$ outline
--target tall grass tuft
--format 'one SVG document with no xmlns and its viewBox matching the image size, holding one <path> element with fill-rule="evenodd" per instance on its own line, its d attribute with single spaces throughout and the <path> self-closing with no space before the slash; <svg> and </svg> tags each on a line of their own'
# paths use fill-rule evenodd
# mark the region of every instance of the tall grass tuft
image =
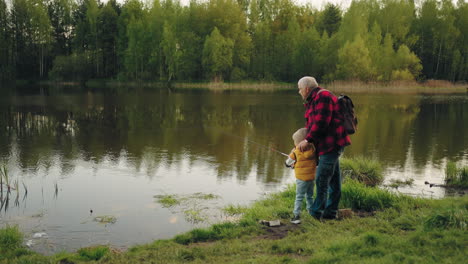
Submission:
<svg viewBox="0 0 468 264">
<path fill-rule="evenodd" d="M 444 211 L 438 211 L 429 216 L 425 221 L 424 225 L 426 229 L 438 229 L 455 228 L 467 231 L 468 212 L 466 208 L 452 208 Z"/>
<path fill-rule="evenodd" d="M 454 162 L 448 162 L 446 166 L 445 175 L 445 184 L 454 187 L 468 188 L 468 166 L 462 167 L 457 167 L 456 163 Z"/>
<path fill-rule="evenodd" d="M 340 168 L 342 172 L 343 178 L 350 178 L 356 180 L 369 186 L 375 186 L 382 183 L 384 178 L 382 166 L 378 160 L 361 157 L 357 157 L 355 158 L 344 158 L 340 160 Z"/>
<path fill-rule="evenodd" d="M 203 229 L 204 228 L 195 229 L 187 233 L 175 236 L 174 241 L 177 243 L 186 245 L 192 243 L 200 242 L 211 241 L 227 238 L 232 238 L 240 236 L 245 230 L 238 228 L 238 225 L 233 223 L 222 223 L 213 225 L 209 228 Z"/>
<path fill-rule="evenodd" d="M 357 210 L 372 211 L 379 210 L 396 206 L 399 202 L 405 199 L 411 199 L 411 198 L 392 193 L 386 190 L 375 188 L 368 187 L 361 183 L 355 180 L 349 180 L 342 186 L 342 195 L 341 202 L 343 207 L 352 208 L 353 210 Z"/>
<path fill-rule="evenodd" d="M 83 248 L 81 249 L 77 252 L 80 257 L 84 260 L 86 261 L 99 260 L 103 257 L 110 252 L 109 248 L 105 246 L 95 246 L 97 247 Z"/>
<path fill-rule="evenodd" d="M 17 226 L 8 226 L 7 224 L 6 228 L 0 229 L 0 251 L 2 254 L 4 250 L 12 250 L 21 247 L 22 241 L 23 241 L 23 237 L 19 230 Z"/>
</svg>

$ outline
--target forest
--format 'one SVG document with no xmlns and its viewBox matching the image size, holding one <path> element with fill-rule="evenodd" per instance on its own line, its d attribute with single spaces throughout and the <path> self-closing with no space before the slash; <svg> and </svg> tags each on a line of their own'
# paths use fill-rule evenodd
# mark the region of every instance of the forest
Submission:
<svg viewBox="0 0 468 264">
<path fill-rule="evenodd" d="M 441 79 L 453 82 L 466 82 L 468 78 L 468 4 L 463 0 L 454 3 L 450 0 L 354 0 L 347 10 L 330 3 L 320 10 L 311 5 L 300 5 L 291 0 L 217 0 L 195 1 L 183 4 L 177 0 L 128 0 L 124 2 L 92 0 L 0 0 L 0 82 L 4 83 L 19 80 L 85 81 L 92 79 L 102 79 L 124 81 L 182 81 L 186 82 L 209 81 L 294 81 L 304 75 L 314 75 L 321 81 L 345 80 L 380 81 Z"/>
</svg>

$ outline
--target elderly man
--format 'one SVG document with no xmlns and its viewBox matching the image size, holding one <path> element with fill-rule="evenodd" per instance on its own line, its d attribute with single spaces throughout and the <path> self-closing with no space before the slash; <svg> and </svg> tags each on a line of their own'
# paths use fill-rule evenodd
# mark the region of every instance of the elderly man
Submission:
<svg viewBox="0 0 468 264">
<path fill-rule="evenodd" d="M 337 216 L 338 206 L 341 196 L 341 178 L 339 160 L 340 155 L 343 153 L 344 147 L 351 144 L 350 138 L 346 133 L 342 123 L 343 117 L 339 110 L 339 105 L 336 96 L 329 91 L 319 87 L 317 81 L 312 77 L 308 76 L 301 78 L 298 82 L 299 93 L 304 100 L 306 124 L 308 132 L 305 140 L 301 142 L 298 146 L 301 150 L 306 150 L 311 142 L 315 145 L 319 159 L 316 177 L 317 195 L 310 214 L 317 219 L 335 219 Z"/>
</svg>

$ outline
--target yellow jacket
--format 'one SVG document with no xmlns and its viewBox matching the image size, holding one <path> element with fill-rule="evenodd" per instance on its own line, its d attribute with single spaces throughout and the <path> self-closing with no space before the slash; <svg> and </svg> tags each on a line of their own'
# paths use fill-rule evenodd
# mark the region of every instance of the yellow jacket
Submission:
<svg viewBox="0 0 468 264">
<path fill-rule="evenodd" d="M 316 171 L 317 161 L 315 150 L 315 147 L 313 147 L 305 152 L 301 152 L 298 148 L 295 148 L 293 152 L 290 153 L 289 157 L 296 161 L 294 165 L 295 177 L 300 180 L 307 181 L 314 180 Z"/>
</svg>

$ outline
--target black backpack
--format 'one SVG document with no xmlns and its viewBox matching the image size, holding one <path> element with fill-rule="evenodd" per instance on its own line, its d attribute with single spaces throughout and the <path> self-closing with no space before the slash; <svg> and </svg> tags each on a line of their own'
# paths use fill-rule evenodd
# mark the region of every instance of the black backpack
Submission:
<svg viewBox="0 0 468 264">
<path fill-rule="evenodd" d="M 338 102 L 340 106 L 340 110 L 343 116 L 343 125 L 347 134 L 354 134 L 357 130 L 358 120 L 356 115 L 354 111 L 354 105 L 350 97 L 346 95 L 341 94 L 338 98 Z"/>
<path fill-rule="evenodd" d="M 347 134 L 353 134 L 357 131 L 357 127 L 358 121 L 354 111 L 354 105 L 350 97 L 346 95 L 341 94 L 338 98 L 338 103 L 340 106 L 340 111 L 343 116 L 343 125 L 345 130 Z M 319 91 L 318 91 L 317 95 L 321 93 L 323 91 L 327 91 L 331 93 L 329 90 L 323 88 Z"/>
</svg>

